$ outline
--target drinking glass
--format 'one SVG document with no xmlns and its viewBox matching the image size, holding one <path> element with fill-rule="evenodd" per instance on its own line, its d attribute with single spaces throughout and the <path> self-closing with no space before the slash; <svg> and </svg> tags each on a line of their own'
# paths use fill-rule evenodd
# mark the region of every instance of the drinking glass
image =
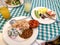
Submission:
<svg viewBox="0 0 60 45">
<path fill-rule="evenodd" d="M 6 19 L 9 19 L 10 17 L 10 13 L 7 6 L 3 0 L 0 0 L 0 12 L 2 16 Z"/>
<path fill-rule="evenodd" d="M 31 8 L 31 1 L 29 0 L 24 0 L 24 11 L 29 12 L 30 12 Z"/>
</svg>

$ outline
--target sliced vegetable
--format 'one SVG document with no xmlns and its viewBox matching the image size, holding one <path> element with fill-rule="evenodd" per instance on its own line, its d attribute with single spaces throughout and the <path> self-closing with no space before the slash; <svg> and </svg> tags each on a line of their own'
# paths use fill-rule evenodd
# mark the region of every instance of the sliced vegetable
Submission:
<svg viewBox="0 0 60 45">
<path fill-rule="evenodd" d="M 34 11 L 36 17 L 39 18 L 40 18 L 40 17 L 37 10 Z"/>
</svg>

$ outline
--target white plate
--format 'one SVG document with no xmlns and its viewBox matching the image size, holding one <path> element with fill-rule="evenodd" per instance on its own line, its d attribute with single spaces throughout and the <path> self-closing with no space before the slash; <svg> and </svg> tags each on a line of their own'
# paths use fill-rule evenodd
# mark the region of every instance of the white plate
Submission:
<svg viewBox="0 0 60 45">
<path fill-rule="evenodd" d="M 17 7 L 23 4 L 25 2 L 22 0 L 20 0 L 21 4 L 17 5 L 11 5 L 7 4 L 8 7 Z"/>
<path fill-rule="evenodd" d="M 13 18 L 7 22 L 6 22 L 6 24 L 4 25 L 4 27 L 3 27 L 3 38 L 7 44 L 9 44 L 9 45 L 29 45 L 34 42 L 35 39 L 37 38 L 37 35 L 38 35 L 38 28 L 35 28 L 33 29 L 33 33 L 31 37 L 25 40 L 21 41 L 22 40 L 21 38 L 20 39 L 18 38 L 19 40 L 16 41 L 16 40 L 13 40 L 9 37 L 7 32 L 8 31 L 8 28 L 10 25 L 9 22 L 13 19 L 19 20 L 20 19 L 26 18 L 25 16 L 15 17 L 15 18 Z M 28 20 L 28 21 L 31 20 L 31 18 L 27 18 L 26 20 Z M 20 41 L 19 40 L 20 40 Z"/>
<path fill-rule="evenodd" d="M 50 24 L 55 22 L 56 21 L 48 18 L 43 19 L 41 18 L 37 18 L 34 13 L 34 10 L 37 10 L 41 8 L 45 8 L 43 7 L 37 7 L 33 9 L 31 13 L 32 18 L 39 21 L 40 23 L 45 24 Z M 56 14 L 54 18 L 55 20 L 56 18 Z M 48 10 L 50 10 L 49 8 Z"/>
</svg>

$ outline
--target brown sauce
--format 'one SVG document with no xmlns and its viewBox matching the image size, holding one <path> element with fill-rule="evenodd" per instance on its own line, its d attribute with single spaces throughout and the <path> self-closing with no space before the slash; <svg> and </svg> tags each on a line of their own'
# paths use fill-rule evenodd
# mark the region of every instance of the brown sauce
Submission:
<svg viewBox="0 0 60 45">
<path fill-rule="evenodd" d="M 26 31 L 25 29 L 21 35 L 19 35 L 19 36 L 25 39 L 30 38 L 32 36 L 33 32 L 33 30 L 31 29 L 26 29 Z"/>
</svg>

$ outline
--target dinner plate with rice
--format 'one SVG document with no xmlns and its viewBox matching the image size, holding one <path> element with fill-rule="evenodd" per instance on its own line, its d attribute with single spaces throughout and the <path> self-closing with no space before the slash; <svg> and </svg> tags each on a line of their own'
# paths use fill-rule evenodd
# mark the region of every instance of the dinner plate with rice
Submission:
<svg viewBox="0 0 60 45">
<path fill-rule="evenodd" d="M 38 28 L 37 28 L 39 24 L 40 23 L 36 20 L 32 20 L 32 19 L 25 16 L 19 16 L 21 17 L 16 17 L 11 19 L 7 22 L 6 23 L 3 28 L 3 39 L 7 44 L 12 45 L 29 45 L 33 43 L 36 39 L 38 35 Z M 33 22 L 35 23 L 32 23 Z"/>
</svg>

